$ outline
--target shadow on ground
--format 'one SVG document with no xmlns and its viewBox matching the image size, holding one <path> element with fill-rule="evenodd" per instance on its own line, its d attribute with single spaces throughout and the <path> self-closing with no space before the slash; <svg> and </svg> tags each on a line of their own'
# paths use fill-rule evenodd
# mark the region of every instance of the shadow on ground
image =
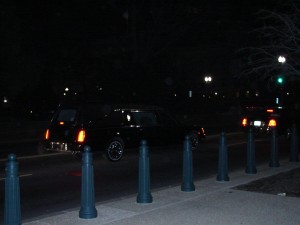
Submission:
<svg viewBox="0 0 300 225">
<path fill-rule="evenodd" d="M 300 197 L 300 167 L 290 171 L 281 173 L 270 177 L 264 178 L 242 185 L 232 188 L 234 189 L 248 191 L 264 193 L 278 195 L 293 197 Z"/>
</svg>

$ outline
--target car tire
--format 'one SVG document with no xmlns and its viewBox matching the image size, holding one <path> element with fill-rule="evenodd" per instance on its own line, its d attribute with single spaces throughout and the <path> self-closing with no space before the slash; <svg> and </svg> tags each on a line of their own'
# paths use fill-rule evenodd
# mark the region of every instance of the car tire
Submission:
<svg viewBox="0 0 300 225">
<path fill-rule="evenodd" d="M 196 150 L 198 148 L 200 140 L 198 136 L 197 132 L 191 132 L 189 136 L 191 141 L 192 149 L 192 150 Z"/>
<path fill-rule="evenodd" d="M 115 162 L 121 160 L 122 156 L 123 158 L 124 150 L 124 143 L 122 139 L 120 138 L 113 138 L 108 144 L 106 150 L 106 156 L 109 161 Z"/>
</svg>

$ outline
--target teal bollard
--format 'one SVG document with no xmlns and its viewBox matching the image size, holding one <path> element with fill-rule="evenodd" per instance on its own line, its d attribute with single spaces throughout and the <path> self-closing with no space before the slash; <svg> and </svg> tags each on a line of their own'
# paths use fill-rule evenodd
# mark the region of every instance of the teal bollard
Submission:
<svg viewBox="0 0 300 225">
<path fill-rule="evenodd" d="M 16 155 L 12 154 L 9 154 L 8 158 L 8 162 L 6 164 L 5 190 L 5 194 L 4 219 L 4 225 L 20 225 L 21 223 L 21 217 L 20 196 L 19 176 L 18 173 L 18 164 L 16 160 Z"/>
<path fill-rule="evenodd" d="M 188 192 L 195 191 L 195 186 L 193 182 L 193 165 L 192 152 L 192 148 L 191 141 L 189 136 L 186 136 L 184 141 L 183 154 L 183 181 L 181 187 L 181 191 Z"/>
<path fill-rule="evenodd" d="M 230 180 L 228 174 L 228 159 L 227 146 L 225 134 L 226 133 L 222 132 L 220 137 L 219 148 L 219 153 L 218 166 L 218 170 L 217 181 L 223 182 L 228 181 Z"/>
<path fill-rule="evenodd" d="M 141 143 L 139 150 L 139 177 L 138 188 L 137 203 L 152 203 L 152 196 L 150 192 L 150 180 L 149 161 L 149 151 L 146 140 L 142 140 Z"/>
<path fill-rule="evenodd" d="M 271 144 L 270 161 L 269 166 L 272 167 L 280 167 L 280 165 L 278 157 L 278 137 L 277 130 L 274 126 L 272 129 L 271 127 Z"/>
<path fill-rule="evenodd" d="M 84 151 L 82 155 L 82 180 L 81 201 L 81 207 L 79 213 L 79 217 L 83 219 L 89 219 L 96 218 L 97 216 L 97 211 L 95 207 L 95 203 L 94 184 L 93 161 L 93 157 L 92 154 L 91 149 L 89 146 L 85 146 Z"/>
<path fill-rule="evenodd" d="M 256 166 L 255 153 L 255 145 L 253 133 L 252 128 L 249 128 L 248 134 L 247 145 L 247 163 L 245 171 L 248 174 L 256 174 L 257 172 Z"/>
<path fill-rule="evenodd" d="M 293 124 L 291 135 L 290 150 L 290 162 L 297 162 L 299 161 L 298 154 L 298 136 L 296 126 L 297 125 Z"/>
</svg>

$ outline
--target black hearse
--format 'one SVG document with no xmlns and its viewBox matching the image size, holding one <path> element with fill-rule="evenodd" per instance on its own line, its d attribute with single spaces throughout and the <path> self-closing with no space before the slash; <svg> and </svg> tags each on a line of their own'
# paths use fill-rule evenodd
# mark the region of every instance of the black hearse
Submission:
<svg viewBox="0 0 300 225">
<path fill-rule="evenodd" d="M 193 149 L 196 149 L 200 141 L 205 138 L 205 133 L 202 127 L 196 126 L 184 127 L 176 120 L 164 109 L 156 106 L 134 105 L 112 105 L 93 103 L 78 104 L 68 104 L 60 105 L 54 115 L 49 126 L 45 133 L 44 142 L 44 149 L 48 151 L 55 151 L 70 152 L 74 154 L 81 153 L 85 145 L 90 145 L 93 151 L 104 151 L 107 158 L 111 161 L 117 161 L 121 159 L 126 149 L 139 147 L 141 139 L 146 139 L 149 146 L 161 146 L 166 145 L 179 144 L 183 142 L 185 135 L 190 135 L 192 143 Z"/>
</svg>

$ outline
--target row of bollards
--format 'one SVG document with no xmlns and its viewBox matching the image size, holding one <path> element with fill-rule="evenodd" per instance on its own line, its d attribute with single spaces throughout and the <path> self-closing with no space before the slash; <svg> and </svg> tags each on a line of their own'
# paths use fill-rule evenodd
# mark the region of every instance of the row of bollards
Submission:
<svg viewBox="0 0 300 225">
<path fill-rule="evenodd" d="M 150 184 L 149 153 L 149 149 L 146 140 L 142 140 L 141 145 L 139 149 L 139 167 L 138 188 L 137 203 L 152 203 L 153 200 L 150 189 Z M 184 141 L 183 148 L 183 169 L 182 180 L 181 191 L 190 192 L 195 190 L 195 186 L 193 182 L 193 168 L 192 147 L 190 137 L 186 136 Z"/>
<path fill-rule="evenodd" d="M 5 191 L 4 219 L 4 225 L 21 225 L 21 212 L 20 195 L 20 191 L 18 165 L 15 154 L 11 154 L 8 156 L 8 160 L 6 164 Z M 93 160 L 91 150 L 89 146 L 85 146 L 82 159 L 82 172 L 81 203 L 81 207 L 79 213 L 79 217 L 83 219 L 89 219 L 97 217 L 97 211 L 95 207 L 94 188 Z"/>
<path fill-rule="evenodd" d="M 221 134 L 219 148 L 219 155 L 218 170 L 217 181 L 229 181 L 228 170 L 228 161 L 226 141 L 225 133 L 223 131 Z M 248 174 L 256 174 L 257 172 L 255 158 L 255 145 L 253 133 L 251 127 L 248 132 L 247 143 L 247 159 L 245 172 Z M 271 128 L 271 143 L 270 158 L 269 167 L 280 167 L 278 152 L 278 134 L 276 128 Z M 299 162 L 298 153 L 298 137 L 296 127 L 297 126 L 293 125 L 290 143 L 290 162 Z"/>
<path fill-rule="evenodd" d="M 21 224 L 20 188 L 19 186 L 18 163 L 14 154 L 9 154 L 6 166 L 5 189 L 4 225 L 16 225 Z M 97 217 L 97 211 L 95 205 L 94 180 L 93 165 L 93 156 L 90 147 L 86 146 L 84 149 L 82 158 L 81 203 L 81 207 L 79 213 L 79 217 L 83 219 L 91 219 Z M 137 203 L 150 203 L 153 201 L 150 188 L 149 149 L 145 140 L 142 140 L 139 150 L 139 166 L 138 189 L 138 194 L 136 199 Z M 183 145 L 183 169 L 181 191 L 190 192 L 195 190 L 195 186 L 193 180 L 193 164 L 192 147 L 190 138 L 186 135 Z M 217 181 L 224 182 L 229 181 L 228 170 L 228 158 L 226 138 L 225 134 L 223 131 L 220 137 Z M 255 160 L 255 147 L 252 129 L 249 129 L 247 140 L 247 160 L 245 172 L 248 174 L 256 174 L 257 172 Z M 271 138 L 270 167 L 279 167 L 280 165 L 278 159 L 278 137 L 276 129 L 272 129 Z M 290 162 L 299 162 L 298 153 L 298 139 L 296 127 L 293 126 L 291 135 L 290 156 Z"/>
</svg>

